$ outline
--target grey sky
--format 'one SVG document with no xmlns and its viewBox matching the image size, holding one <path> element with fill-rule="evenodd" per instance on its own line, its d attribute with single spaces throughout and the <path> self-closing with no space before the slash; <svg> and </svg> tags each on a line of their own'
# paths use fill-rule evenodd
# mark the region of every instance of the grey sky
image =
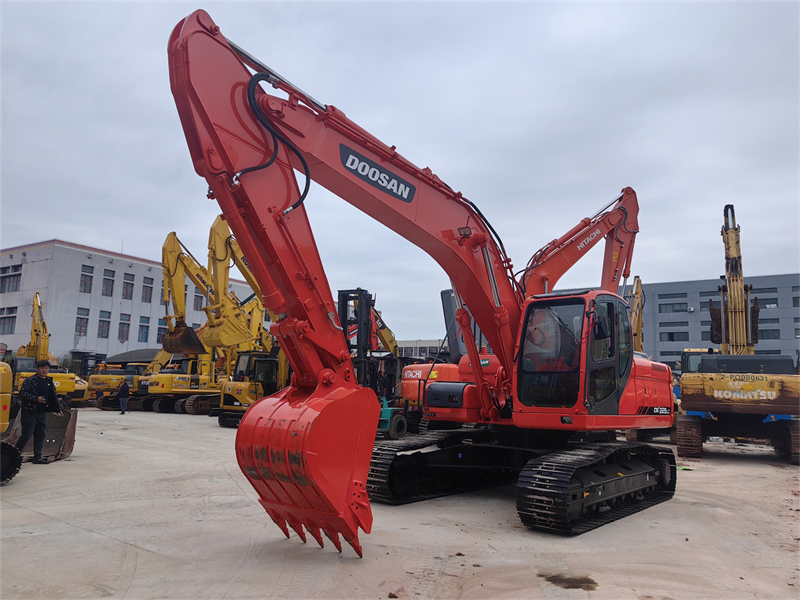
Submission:
<svg viewBox="0 0 800 600">
<path fill-rule="evenodd" d="M 198 7 L 206 9 L 225 35 L 322 102 L 332 104 L 420 167 L 427 167 L 478 205 L 502 238 L 515 266 L 521 269 L 532 254 L 631 185 L 639 196 L 641 216 L 632 270 L 646 282 L 715 278 L 725 269 L 720 232 L 724 204 L 733 203 L 741 226 L 745 276 L 798 272 L 798 3 L 390 3 L 2 3 L 2 248 L 56 238 L 158 260 L 164 238 L 173 229 L 196 257 L 205 256 L 208 230 L 219 208 L 205 197 L 206 185 L 194 172 L 169 87 L 166 46 L 172 27 Z M 427 255 L 315 184 L 306 205 L 333 291 L 361 286 L 376 294 L 385 319 L 399 339 L 440 337 L 444 327 L 438 292 L 448 286 L 447 276 Z M 561 287 L 593 286 L 599 282 L 602 244 L 561 280 Z"/>
</svg>

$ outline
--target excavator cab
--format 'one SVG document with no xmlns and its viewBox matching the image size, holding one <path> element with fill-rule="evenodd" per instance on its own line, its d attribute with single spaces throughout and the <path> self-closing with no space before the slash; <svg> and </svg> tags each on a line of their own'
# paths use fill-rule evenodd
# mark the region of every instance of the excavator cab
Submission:
<svg viewBox="0 0 800 600">
<path fill-rule="evenodd" d="M 592 414 L 613 414 L 617 412 L 619 398 L 630 374 L 632 341 L 628 308 L 622 299 L 609 293 L 593 293 L 588 291 L 561 297 L 553 294 L 536 296 L 526 309 L 522 338 L 520 342 L 520 356 L 517 376 L 519 401 L 526 407 L 555 407 L 568 408 L 582 405 Z"/>
</svg>

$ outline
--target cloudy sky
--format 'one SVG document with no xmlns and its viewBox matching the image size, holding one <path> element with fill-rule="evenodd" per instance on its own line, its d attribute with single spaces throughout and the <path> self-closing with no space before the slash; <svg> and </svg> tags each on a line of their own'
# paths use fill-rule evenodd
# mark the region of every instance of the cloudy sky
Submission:
<svg viewBox="0 0 800 600">
<path fill-rule="evenodd" d="M 518 269 L 539 248 L 597 210 L 629 185 L 637 191 L 641 211 L 632 272 L 647 282 L 715 278 L 725 270 L 720 232 L 724 204 L 733 203 L 741 226 L 745 276 L 798 272 L 798 3 L 177 3 L 50 3 L 2 2 L 2 248 L 56 238 L 159 261 L 163 239 L 173 229 L 196 256 L 204 256 L 209 227 L 220 209 L 205 197 L 206 183 L 195 175 L 169 87 L 166 46 L 172 27 L 198 7 L 207 10 L 226 36 L 325 104 L 332 104 L 420 167 L 427 167 L 479 206 L 501 237 Z M 438 292 L 448 286 L 447 276 L 431 258 L 320 187 L 313 185 L 306 206 L 333 291 L 360 286 L 377 295 L 378 307 L 398 339 L 436 338 L 445 332 Z M 561 288 L 599 284 L 602 244 L 561 280 Z"/>
</svg>

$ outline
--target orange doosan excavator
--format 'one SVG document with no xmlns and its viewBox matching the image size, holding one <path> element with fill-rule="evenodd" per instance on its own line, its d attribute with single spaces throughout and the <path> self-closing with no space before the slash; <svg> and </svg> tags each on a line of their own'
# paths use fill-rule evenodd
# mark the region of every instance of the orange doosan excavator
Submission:
<svg viewBox="0 0 800 600">
<path fill-rule="evenodd" d="M 369 534 L 373 522 L 369 499 L 397 504 L 509 481 L 517 481 L 517 510 L 525 526 L 563 533 L 581 533 L 671 497 L 675 488 L 675 461 L 671 450 L 642 443 L 616 441 L 615 430 L 670 427 L 674 419 L 669 368 L 634 355 L 628 305 L 616 292 L 628 277 L 637 226 L 637 195 L 628 187 L 608 205 L 535 253 L 525 268 L 516 273 L 500 239 L 478 207 L 426 169 L 420 169 L 331 106 L 319 102 L 224 37 L 206 11 L 198 10 L 174 27 L 168 47 L 171 86 L 196 173 L 203 177 L 242 249 L 261 290 L 264 305 L 278 318 L 269 328 L 286 353 L 293 371 L 291 385 L 255 403 L 242 418 L 236 437 L 237 460 L 270 517 L 289 538 L 290 526 L 304 542 L 308 532 L 322 545 L 324 533 L 341 552 L 340 533 L 361 557 L 358 528 Z M 457 319 L 469 350 L 454 381 L 428 380 L 422 401 L 430 431 L 396 441 L 374 442 L 381 404 L 373 391 L 359 385 L 304 205 L 311 179 L 427 252 L 449 275 L 458 304 Z M 598 289 L 563 293 L 552 291 L 561 276 L 599 241 L 606 240 L 602 279 Z M 472 335 L 474 321 L 492 350 L 480 354 Z M 263 91 L 261 83 L 274 87 L 276 95 Z M 305 175 L 302 187 L 295 171 Z"/>
</svg>

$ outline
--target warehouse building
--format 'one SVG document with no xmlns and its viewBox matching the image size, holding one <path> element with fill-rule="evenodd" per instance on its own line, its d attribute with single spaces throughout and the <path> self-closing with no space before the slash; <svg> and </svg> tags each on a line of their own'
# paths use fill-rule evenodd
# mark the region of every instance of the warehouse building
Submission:
<svg viewBox="0 0 800 600">
<path fill-rule="evenodd" d="M 112 356 L 135 350 L 160 348 L 167 326 L 163 318 L 168 308 L 163 301 L 162 263 L 60 240 L 48 241 L 0 250 L 0 343 L 13 352 L 30 341 L 32 300 L 36 291 L 40 294 L 50 335 L 50 351 L 60 360 L 65 359 L 81 364 L 84 373 L 96 362 Z M 198 328 L 207 318 L 202 308 L 206 303 L 205 290 L 197 289 L 187 276 L 187 323 Z M 253 293 L 245 282 L 231 280 L 231 288 L 241 300 Z"/>
</svg>

